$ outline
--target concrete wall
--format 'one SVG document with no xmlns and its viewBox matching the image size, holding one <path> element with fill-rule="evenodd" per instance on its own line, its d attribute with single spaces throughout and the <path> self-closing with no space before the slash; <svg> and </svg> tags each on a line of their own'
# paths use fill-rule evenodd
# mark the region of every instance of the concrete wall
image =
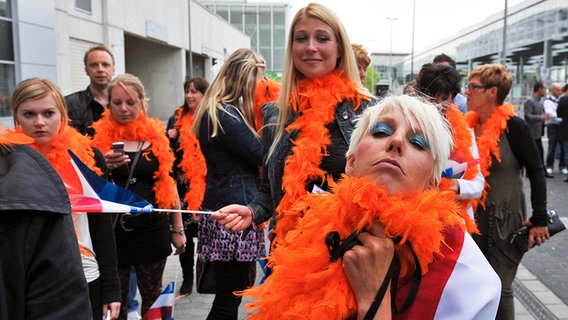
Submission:
<svg viewBox="0 0 568 320">
<path fill-rule="evenodd" d="M 36 77 L 47 78 L 56 82 L 58 81 L 57 67 L 56 40 L 55 22 L 56 18 L 54 7 L 54 0 L 37 1 L 31 0 L 16 0 L 15 11 L 17 15 L 14 20 L 14 31 L 16 34 L 14 38 L 16 55 L 16 80 L 19 81 L 32 77 Z"/>
<path fill-rule="evenodd" d="M 52 35 L 42 35 L 42 39 L 38 39 L 29 32 L 27 38 L 31 44 L 39 42 L 32 51 L 40 55 L 51 47 L 52 54 L 46 58 L 50 60 L 52 72 L 64 94 L 84 89 L 89 82 L 86 75 L 79 81 L 77 75 L 83 72 L 82 56 L 77 54 L 78 45 L 88 43 L 103 44 L 113 51 L 116 62 L 116 74 L 131 73 L 139 77 L 143 82 L 150 100 L 150 115 L 166 120 L 183 101 L 183 91 L 182 84 L 189 69 L 188 54 L 190 44 L 188 14 L 191 14 L 191 47 L 194 55 L 198 55 L 201 70 L 207 79 L 212 81 L 226 57 L 240 47 L 250 47 L 250 38 L 200 5 L 188 0 L 168 0 L 167 2 L 151 0 L 93 0 L 91 13 L 75 9 L 75 0 L 59 0 L 45 1 L 19 0 L 32 9 L 42 13 L 52 12 L 52 19 L 45 23 Z M 217 58 L 217 66 L 211 66 L 211 58 Z M 42 9 L 34 9 L 41 3 Z M 36 63 L 32 68 L 37 71 Z M 190 11 L 187 4 L 191 3 Z"/>
</svg>

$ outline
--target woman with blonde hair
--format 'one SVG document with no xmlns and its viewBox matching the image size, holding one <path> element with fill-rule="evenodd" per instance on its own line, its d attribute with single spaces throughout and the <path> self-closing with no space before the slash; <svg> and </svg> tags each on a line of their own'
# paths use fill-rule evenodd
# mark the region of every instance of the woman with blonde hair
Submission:
<svg viewBox="0 0 568 320">
<path fill-rule="evenodd" d="M 179 209 L 179 199 L 175 182 L 171 174 L 174 161 L 174 156 L 166 136 L 165 127 L 159 120 L 150 118 L 147 114 L 148 102 L 142 82 L 135 76 L 130 74 L 122 74 L 112 80 L 108 87 L 109 97 L 109 108 L 103 113 L 103 117 L 93 125 L 95 132 L 92 144 L 104 152 L 109 174 L 116 184 L 127 188 L 145 199 L 156 207 L 167 209 Z M 168 215 L 158 214 L 131 215 L 122 213 L 115 226 L 115 232 L 118 255 L 118 269 L 121 286 L 121 293 L 123 302 L 119 319 L 126 319 L 130 271 L 133 266 L 137 276 L 137 283 L 142 300 L 141 315 L 145 313 L 162 291 L 162 279 L 167 257 L 172 252 L 171 243 L 176 249 L 176 254 L 184 252 L 186 239 L 180 212 Z M 116 152 L 111 149 L 114 142 L 124 142 L 124 153 Z"/>
<path fill-rule="evenodd" d="M 89 138 L 68 125 L 69 121 L 64 97 L 59 88 L 50 80 L 35 78 L 30 78 L 19 83 L 14 90 L 11 103 L 16 131 L 23 132 L 35 140 L 30 146 L 41 153 L 61 176 L 64 168 L 68 166 L 71 158 L 68 150 L 72 151 L 84 163 L 92 170 L 101 175 L 105 172 L 106 167 L 103 156 L 99 150 L 90 146 Z M 111 216 L 98 213 L 73 213 L 72 215 L 82 260 L 84 272 L 89 286 L 89 294 L 94 319 L 100 319 L 110 311 L 111 318 L 117 318 L 120 306 L 120 296 L 119 283 L 117 275 L 117 263 L 116 250 L 112 228 Z"/>
<path fill-rule="evenodd" d="M 294 227 L 297 216 L 288 214 L 294 203 L 307 192 L 316 192 L 327 189 L 330 181 L 338 180 L 345 169 L 345 155 L 357 117 L 373 101 L 361 84 L 353 51 L 346 32 L 338 17 L 328 8 L 315 2 L 299 10 L 292 21 L 285 60 L 282 84 L 279 98 L 275 103 L 264 105 L 264 117 L 263 142 L 268 151 L 264 158 L 263 177 L 259 194 L 247 206 L 228 206 L 219 211 L 226 213 L 239 213 L 225 218 L 221 222 L 231 229 L 235 231 L 246 228 L 252 224 L 259 225 L 268 220 L 276 213 L 276 242 Z"/>
<path fill-rule="evenodd" d="M 192 129 L 197 135 L 207 166 L 206 188 L 202 204 L 203 210 L 215 210 L 232 203 L 245 204 L 253 200 L 258 190 L 259 178 L 259 168 L 262 163 L 263 147 L 255 128 L 254 108 L 256 84 L 262 79 L 265 69 L 265 61 L 260 55 L 249 49 L 238 49 L 227 60 L 203 97 L 195 114 L 194 124 Z M 233 292 L 242 290 L 251 285 L 249 278 L 249 270 L 255 267 L 255 263 L 264 253 L 264 238 L 263 229 L 255 229 L 244 232 L 233 233 L 226 230 L 207 215 L 200 215 L 198 226 L 198 252 L 214 265 L 216 284 L 215 298 L 207 319 L 237 319 L 240 297 L 235 296 Z"/>
</svg>

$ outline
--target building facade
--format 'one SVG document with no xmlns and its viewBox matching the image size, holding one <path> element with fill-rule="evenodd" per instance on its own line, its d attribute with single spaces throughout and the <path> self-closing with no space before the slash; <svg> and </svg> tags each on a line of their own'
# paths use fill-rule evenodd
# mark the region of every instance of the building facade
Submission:
<svg viewBox="0 0 568 320">
<path fill-rule="evenodd" d="M 395 63 L 395 69 L 399 70 L 397 81 L 405 83 L 412 79 L 420 69 L 423 64 L 431 62 L 436 55 L 444 53 L 452 57 L 457 63 L 457 68 L 466 80 L 470 71 L 483 64 L 490 63 L 502 63 L 507 67 L 513 78 L 514 84 L 508 99 L 513 103 L 518 103 L 524 101 L 525 97 L 531 94 L 532 86 L 535 81 L 542 81 L 549 84 L 555 82 L 568 83 L 568 0 L 527 0 L 491 16 L 479 23 L 469 27 L 443 41 L 413 55 L 406 56 Z"/>
<path fill-rule="evenodd" d="M 280 78 L 283 69 L 283 65 L 285 56 L 288 27 L 290 23 L 290 14 L 291 6 L 287 3 L 256 3 L 243 0 L 237 0 L 233 1 L 227 0 L 223 1 L 199 0 L 199 2 L 246 34 L 251 37 L 251 45 L 252 49 L 261 54 L 267 62 L 267 74 L 272 78 Z"/>
<path fill-rule="evenodd" d="M 0 0 L 0 116 L 5 127 L 12 125 L 9 99 L 15 84 L 24 79 L 32 77 L 47 78 L 56 82 L 65 95 L 88 87 L 89 80 L 84 71 L 83 54 L 92 45 L 105 45 L 113 52 L 116 62 L 116 74 L 131 73 L 139 77 L 144 84 L 150 99 L 149 114 L 166 120 L 172 113 L 174 109 L 183 103 L 183 82 L 186 76 L 203 76 L 211 82 L 226 58 L 235 50 L 242 47 L 251 48 L 251 38 L 193 0 L 170 0 L 166 2 L 149 0 L 123 0 L 119 1 L 101 0 Z"/>
</svg>

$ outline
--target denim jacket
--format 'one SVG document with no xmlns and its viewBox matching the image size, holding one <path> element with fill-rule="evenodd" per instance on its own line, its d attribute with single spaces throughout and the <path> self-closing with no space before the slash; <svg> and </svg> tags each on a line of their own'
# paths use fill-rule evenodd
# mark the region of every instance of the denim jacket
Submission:
<svg viewBox="0 0 568 320">
<path fill-rule="evenodd" d="M 215 210 L 230 204 L 246 204 L 253 199 L 258 190 L 259 176 L 259 168 L 262 162 L 263 154 L 263 147 L 260 139 L 251 132 L 245 124 L 240 114 L 234 106 L 222 103 L 221 104 L 226 111 L 216 110 L 220 125 L 216 136 L 211 138 L 211 122 L 207 113 L 203 116 L 198 134 L 201 149 L 207 164 L 206 190 L 202 204 L 202 208 L 206 210 Z M 263 230 L 251 230 L 242 238 L 242 232 L 236 233 L 227 231 L 206 215 L 200 215 L 198 227 L 198 250 L 210 261 L 256 261 L 264 252 L 264 243 Z"/>
<path fill-rule="evenodd" d="M 268 126 L 263 129 L 263 142 L 265 151 L 262 181 L 259 188 L 259 192 L 254 199 L 248 206 L 253 210 L 254 216 L 254 223 L 257 225 L 269 220 L 275 213 L 275 209 L 278 205 L 283 197 L 282 180 L 284 170 L 285 160 L 291 153 L 292 142 L 297 136 L 297 132 L 285 132 L 280 140 L 278 145 L 270 159 L 267 158 L 269 149 L 275 137 L 275 126 Z M 371 101 L 362 101 L 361 106 L 356 110 L 351 102 L 347 101 L 343 101 L 337 106 L 335 114 L 335 120 L 339 127 L 343 137 L 348 145 L 358 117 L 368 106 L 377 103 L 373 98 Z M 264 124 L 273 124 L 278 122 L 279 112 L 274 102 L 263 105 Z"/>
</svg>

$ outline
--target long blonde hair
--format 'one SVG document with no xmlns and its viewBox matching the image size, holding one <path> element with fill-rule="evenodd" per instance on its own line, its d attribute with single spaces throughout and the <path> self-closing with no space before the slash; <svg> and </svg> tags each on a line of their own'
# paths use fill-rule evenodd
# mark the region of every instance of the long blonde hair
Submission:
<svg viewBox="0 0 568 320">
<path fill-rule="evenodd" d="M 258 81 L 264 73 L 266 66 L 265 62 L 261 55 L 247 48 L 242 48 L 235 51 L 224 64 L 219 73 L 203 97 L 195 113 L 192 131 L 198 134 L 203 116 L 207 113 L 211 121 L 212 125 L 211 137 L 215 137 L 219 129 L 223 130 L 217 116 L 217 110 L 228 112 L 221 106 L 221 102 L 234 106 L 241 115 L 247 127 L 257 136 L 259 136 L 254 127 L 254 100 L 257 80 Z"/>
<path fill-rule="evenodd" d="M 336 66 L 335 70 L 342 70 L 344 78 L 359 85 L 358 91 L 364 95 L 368 94 L 361 83 L 353 50 L 346 31 L 342 23 L 335 13 L 328 8 L 318 3 L 311 3 L 299 10 L 294 17 L 292 21 L 288 38 L 282 80 L 282 85 L 279 98 L 276 103 L 279 110 L 279 116 L 275 138 L 269 152 L 269 157 L 273 152 L 278 142 L 283 135 L 286 127 L 293 116 L 293 112 L 288 104 L 292 95 L 296 94 L 295 89 L 298 82 L 303 76 L 296 67 L 293 62 L 293 54 L 292 50 L 294 37 L 294 30 L 298 22 L 305 17 L 311 17 L 319 20 L 328 25 L 333 31 L 341 54 Z"/>
</svg>

